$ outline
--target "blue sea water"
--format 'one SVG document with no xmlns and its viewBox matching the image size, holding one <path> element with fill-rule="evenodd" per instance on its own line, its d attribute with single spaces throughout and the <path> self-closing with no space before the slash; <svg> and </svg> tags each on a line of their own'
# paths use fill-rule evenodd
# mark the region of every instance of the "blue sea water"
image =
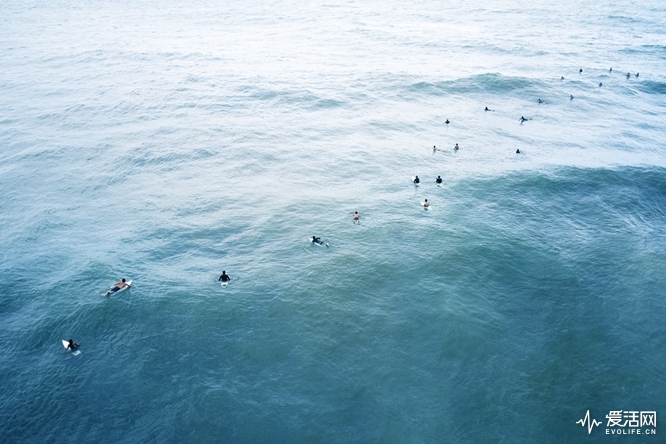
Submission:
<svg viewBox="0 0 666 444">
<path fill-rule="evenodd" d="M 495 443 L 662 442 L 666 397 L 666 299 L 666 5 L 659 1 L 462 2 L 298 2 L 291 0 L 247 2 L 7 1 L 0 4 L 0 291 L 0 441 L 10 443 L 262 442 Z M 656 435 L 607 436 L 607 415 L 612 411 L 657 411 Z M 122 276 L 135 282 L 130 290 L 105 298 L 101 294 Z M 72 338 L 81 344 L 81 355 L 67 353 L 59 341 Z M 602 424 L 591 431 L 577 423 L 588 412 Z M 216 282 L 223 269 L 234 279 L 225 289 Z M 308 244 L 311 235 L 321 236 L 330 249 Z M 361 212 L 361 224 L 352 224 L 353 211 Z"/>
</svg>

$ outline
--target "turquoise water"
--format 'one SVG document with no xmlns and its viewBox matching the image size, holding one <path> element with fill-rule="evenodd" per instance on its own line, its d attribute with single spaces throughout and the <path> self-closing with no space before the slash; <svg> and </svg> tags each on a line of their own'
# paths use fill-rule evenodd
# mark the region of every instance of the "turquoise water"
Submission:
<svg viewBox="0 0 666 444">
<path fill-rule="evenodd" d="M 660 2 L 535 2 L 506 6 L 464 2 L 306 4 L 286 1 L 228 5 L 213 2 L 138 4 L 127 2 L 8 2 L 0 18 L 0 337 L 6 351 L 0 357 L 0 434 L 3 442 L 430 442 L 463 443 L 660 442 L 662 413 L 666 411 L 664 324 L 666 279 L 665 8 Z M 657 411 L 657 436 L 608 437 L 605 416 L 612 410 Z M 135 281 L 132 289 L 104 299 L 101 294 L 122 277 Z M 575 423 L 588 411 L 604 424 L 591 432 Z M 71 338 L 82 344 L 80 356 L 65 352 L 59 341 Z M 216 282 L 223 269 L 234 279 L 225 289 Z M 311 235 L 321 236 L 330 249 L 308 244 Z M 353 211 L 361 212 L 361 224 L 352 224 Z"/>
</svg>

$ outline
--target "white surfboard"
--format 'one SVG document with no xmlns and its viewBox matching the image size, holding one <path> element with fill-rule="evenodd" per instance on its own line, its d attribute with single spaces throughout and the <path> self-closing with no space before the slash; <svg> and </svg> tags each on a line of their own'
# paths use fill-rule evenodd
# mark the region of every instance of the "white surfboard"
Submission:
<svg viewBox="0 0 666 444">
<path fill-rule="evenodd" d="M 221 287 L 226 287 L 229 283 L 231 281 L 222 281 L 224 282 L 220 282 Z"/>
<path fill-rule="evenodd" d="M 65 349 L 69 351 L 70 351 L 68 347 L 69 345 L 69 341 L 63 340 L 62 339 L 62 343 Z M 79 355 L 81 353 L 80 350 L 73 350 L 72 353 L 75 356 Z"/>
</svg>

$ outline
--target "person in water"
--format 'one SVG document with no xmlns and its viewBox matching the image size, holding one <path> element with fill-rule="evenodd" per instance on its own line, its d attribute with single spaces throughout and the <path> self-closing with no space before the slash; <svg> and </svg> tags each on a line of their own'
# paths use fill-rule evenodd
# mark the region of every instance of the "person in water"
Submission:
<svg viewBox="0 0 666 444">
<path fill-rule="evenodd" d="M 489 112 L 487 111 L 492 111 L 486 106 L 484 110 L 484 111 Z"/>
<path fill-rule="evenodd" d="M 570 100 L 573 100 L 574 96 L 572 95 L 570 95 Z"/>
<path fill-rule="evenodd" d="M 75 350 L 81 345 L 77 343 L 73 341 L 74 340 L 70 338 L 68 342 L 67 349 L 68 350 Z"/>
<path fill-rule="evenodd" d="M 418 176 L 415 176 L 414 180 L 413 181 L 414 184 L 419 184 L 420 182 L 420 180 Z"/>
<path fill-rule="evenodd" d="M 612 72 L 612 66 L 609 70 L 609 72 Z"/>
<path fill-rule="evenodd" d="M 360 214 L 356 211 L 355 211 L 353 216 L 353 220 L 355 224 L 358 224 L 360 221 Z"/>
<path fill-rule="evenodd" d="M 455 151 L 459 150 L 459 146 L 458 143 L 456 143 L 453 149 L 455 150 L 453 151 Z"/>
<path fill-rule="evenodd" d="M 427 208 L 428 206 L 429 208 L 430 204 L 426 198 L 423 204 L 423 206 Z"/>
<path fill-rule="evenodd" d="M 320 243 L 322 243 L 320 238 L 317 237 L 313 235 L 311 239 L 312 239 L 312 243 L 322 244 Z"/>
<path fill-rule="evenodd" d="M 543 100 L 539 98 L 538 101 L 539 105 L 540 104 L 545 102 Z"/>
<path fill-rule="evenodd" d="M 638 71 L 635 75 L 636 79 L 637 77 L 638 79 L 639 75 Z"/>
<path fill-rule="evenodd" d="M 521 116 L 520 120 L 521 124 L 525 121 L 529 120 L 527 119 L 523 116 Z"/>
<path fill-rule="evenodd" d="M 442 182 L 442 180 L 440 176 L 438 174 L 437 180 L 436 178 L 436 183 L 439 184 L 443 183 Z"/>
<path fill-rule="evenodd" d="M 626 76 L 627 79 L 631 78 L 630 77 L 630 73 L 627 73 Z"/>
<path fill-rule="evenodd" d="M 518 148 L 516 151 L 516 154 L 520 154 L 520 150 Z"/>
<path fill-rule="evenodd" d="M 564 76 L 561 76 L 561 79 L 559 80 L 563 81 L 564 80 Z"/>
<path fill-rule="evenodd" d="M 223 271 L 221 276 L 219 277 L 218 281 L 223 282 L 228 282 L 232 279 L 226 274 L 226 271 Z"/>
<path fill-rule="evenodd" d="M 602 86 L 602 82 L 600 82 L 599 85 L 600 88 Z"/>
<path fill-rule="evenodd" d="M 448 124 L 450 123 L 449 119 L 446 119 L 445 124 L 449 125 Z"/>
<path fill-rule="evenodd" d="M 582 73 L 583 71 L 582 67 L 580 70 L 579 68 L 579 73 Z"/>
<path fill-rule="evenodd" d="M 116 292 L 124 288 L 128 285 L 125 278 L 122 278 L 122 280 L 114 284 L 114 285 L 110 290 L 105 293 L 105 296 Z"/>
<path fill-rule="evenodd" d="M 432 151 L 433 149 L 433 155 L 437 150 L 436 146 L 433 146 Z"/>
</svg>

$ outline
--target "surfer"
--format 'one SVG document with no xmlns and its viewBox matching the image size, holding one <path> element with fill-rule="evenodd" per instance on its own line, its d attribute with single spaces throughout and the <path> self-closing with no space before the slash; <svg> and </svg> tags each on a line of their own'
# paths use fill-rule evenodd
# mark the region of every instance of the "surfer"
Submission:
<svg viewBox="0 0 666 444">
<path fill-rule="evenodd" d="M 360 214 L 356 211 L 355 211 L 353 216 L 353 220 L 355 224 L 358 224 L 360 221 Z"/>
<path fill-rule="evenodd" d="M 491 110 L 486 106 L 484 110 L 484 111 L 488 112 L 489 111 L 493 111 Z"/>
<path fill-rule="evenodd" d="M 627 73 L 626 76 L 627 79 L 631 78 L 630 77 L 630 73 Z"/>
<path fill-rule="evenodd" d="M 561 79 L 559 80 L 563 81 L 564 80 L 564 76 L 561 76 Z"/>
<path fill-rule="evenodd" d="M 449 119 L 446 119 L 445 123 L 448 125 L 450 123 Z"/>
<path fill-rule="evenodd" d="M 516 151 L 516 154 L 520 154 L 520 150 L 518 148 Z"/>
<path fill-rule="evenodd" d="M 311 239 L 312 239 L 312 243 L 322 244 L 320 243 L 322 243 L 320 238 L 317 237 L 313 235 Z"/>
<path fill-rule="evenodd" d="M 442 180 L 440 176 L 438 174 L 437 180 L 436 178 L 436 183 L 439 184 L 443 183 L 442 182 Z"/>
<path fill-rule="evenodd" d="M 539 98 L 538 101 L 539 105 L 540 104 L 545 102 L 543 100 Z"/>
<path fill-rule="evenodd" d="M 423 204 L 423 206 L 427 208 L 428 206 L 429 208 L 430 204 L 426 198 Z"/>
<path fill-rule="evenodd" d="M 573 100 L 574 96 L 572 95 L 570 95 L 570 100 Z"/>
<path fill-rule="evenodd" d="M 232 279 L 226 274 L 226 271 L 223 271 L 221 276 L 219 277 L 218 281 L 223 282 L 228 282 Z"/>
<path fill-rule="evenodd" d="M 420 180 L 418 176 L 415 176 L 414 180 L 413 178 L 413 183 L 415 184 L 419 184 L 420 182 Z"/>
<path fill-rule="evenodd" d="M 637 77 L 638 79 L 639 75 L 638 71 L 635 75 L 636 79 Z"/>
<path fill-rule="evenodd" d="M 579 70 L 579 74 L 582 74 L 583 70 L 582 68 L 580 69 Z"/>
<path fill-rule="evenodd" d="M 609 72 L 612 72 L 612 66 L 609 70 Z"/>
<path fill-rule="evenodd" d="M 127 286 L 126 279 L 122 277 L 122 280 L 114 284 L 114 286 L 108 291 L 103 295 L 105 296 L 114 293 L 126 287 Z"/>
<path fill-rule="evenodd" d="M 523 116 L 521 116 L 520 120 L 521 124 L 525 121 L 529 120 L 527 119 Z"/>
<path fill-rule="evenodd" d="M 453 149 L 455 150 L 453 151 L 455 151 L 459 150 L 459 146 L 458 143 L 456 143 Z"/>
<path fill-rule="evenodd" d="M 432 151 L 433 149 L 433 155 L 437 150 L 436 146 L 433 146 Z"/>
<path fill-rule="evenodd" d="M 600 88 L 602 86 L 602 82 L 600 82 L 599 85 Z"/>
<path fill-rule="evenodd" d="M 74 340 L 70 338 L 68 342 L 67 349 L 68 350 L 75 350 L 81 345 L 77 343 L 73 341 Z"/>
</svg>

